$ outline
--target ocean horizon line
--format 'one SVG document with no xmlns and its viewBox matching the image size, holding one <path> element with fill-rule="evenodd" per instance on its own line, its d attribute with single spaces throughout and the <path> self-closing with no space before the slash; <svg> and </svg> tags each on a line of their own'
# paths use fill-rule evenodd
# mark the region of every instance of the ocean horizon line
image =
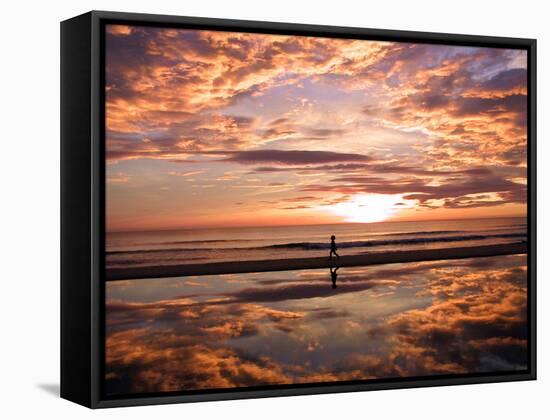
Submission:
<svg viewBox="0 0 550 420">
<path fill-rule="evenodd" d="M 397 220 L 374 222 L 365 223 L 357 222 L 325 223 L 298 224 L 278 225 L 250 225 L 234 226 L 184 227 L 165 227 L 156 229 L 118 230 L 106 230 L 105 234 L 139 233 L 168 232 L 181 231 L 215 230 L 226 229 L 245 229 L 286 228 L 297 227 L 320 226 L 331 226 L 354 225 L 374 225 L 394 223 L 437 222 L 457 221 L 478 220 L 513 219 L 521 218 L 528 219 L 527 215 L 517 215 L 513 216 L 502 216 L 480 217 L 456 218 L 423 220 L 425 219 L 407 220 Z"/>
</svg>

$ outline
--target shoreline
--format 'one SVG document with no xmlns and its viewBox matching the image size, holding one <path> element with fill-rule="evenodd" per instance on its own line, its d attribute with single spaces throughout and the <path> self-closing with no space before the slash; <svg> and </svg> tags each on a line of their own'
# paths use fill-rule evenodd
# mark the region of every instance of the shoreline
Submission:
<svg viewBox="0 0 550 420">
<path fill-rule="evenodd" d="M 317 269 L 335 267 L 347 267 L 440 260 L 485 257 L 527 253 L 527 243 L 512 243 L 505 244 L 478 246 L 382 252 L 342 256 L 338 260 L 325 257 L 240 261 L 162 266 L 156 266 L 121 268 L 106 269 L 106 281 L 134 280 L 204 275 L 212 275 L 311 269 Z"/>
</svg>

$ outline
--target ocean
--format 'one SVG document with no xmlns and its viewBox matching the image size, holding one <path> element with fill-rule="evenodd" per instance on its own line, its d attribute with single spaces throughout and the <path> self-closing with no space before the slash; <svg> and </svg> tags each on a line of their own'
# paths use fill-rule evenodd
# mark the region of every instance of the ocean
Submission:
<svg viewBox="0 0 550 420">
<path fill-rule="evenodd" d="M 186 229 L 138 232 L 109 232 L 106 236 L 106 268 L 117 268 L 182 264 L 197 264 L 214 262 L 315 257 L 328 255 L 330 248 L 330 236 L 335 234 L 339 255 L 350 255 L 377 251 L 472 246 L 518 242 L 526 239 L 527 231 L 526 217 L 402 222 L 385 222 L 365 224 L 356 223 L 298 226 Z"/>
</svg>

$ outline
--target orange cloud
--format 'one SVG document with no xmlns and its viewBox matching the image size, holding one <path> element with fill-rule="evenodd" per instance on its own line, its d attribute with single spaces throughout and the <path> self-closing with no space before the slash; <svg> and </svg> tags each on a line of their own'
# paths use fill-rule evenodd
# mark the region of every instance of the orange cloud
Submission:
<svg viewBox="0 0 550 420">
<path fill-rule="evenodd" d="M 418 205 L 402 217 L 412 217 L 421 213 L 460 218 L 479 209 L 484 215 L 525 214 L 527 167 L 527 52 L 516 50 L 243 33 L 108 25 L 106 39 L 106 140 L 109 177 L 116 183 L 117 163 L 127 161 L 133 181 L 146 159 L 159 161 L 169 168 L 161 172 L 192 173 L 207 167 L 230 171 L 243 164 L 258 164 L 251 171 L 260 181 L 247 186 L 246 176 L 232 178 L 233 188 L 247 188 L 246 194 L 259 194 L 270 185 L 285 184 L 288 195 L 278 193 L 277 200 L 299 195 L 301 190 L 327 194 L 326 200 L 338 200 L 358 192 L 375 194 L 389 184 L 416 200 Z M 306 220 L 334 222 L 315 202 L 289 206 L 262 206 L 258 202 L 253 206 L 258 220 L 270 220 L 285 224 Z M 113 223 L 117 226 L 127 213 L 135 210 L 134 221 L 126 222 L 138 229 L 167 227 L 185 212 L 183 208 L 162 208 L 166 222 L 152 218 L 141 222 L 140 202 L 145 186 L 124 190 L 135 200 L 123 200 L 111 209 L 121 211 Z M 368 162 L 356 159 L 325 161 L 295 160 L 288 158 L 314 152 L 369 156 Z M 241 224 L 242 212 L 236 213 L 230 201 L 220 203 L 220 223 Z M 474 187 L 477 176 L 465 177 L 465 169 L 482 168 L 491 173 L 482 178 L 483 189 Z M 227 180 L 219 176 L 207 183 L 216 193 L 226 188 Z M 251 159 L 252 156 L 284 155 L 285 159 Z M 355 179 L 349 184 L 338 185 L 336 179 Z M 182 164 L 182 171 L 174 171 L 172 163 Z"/>
</svg>

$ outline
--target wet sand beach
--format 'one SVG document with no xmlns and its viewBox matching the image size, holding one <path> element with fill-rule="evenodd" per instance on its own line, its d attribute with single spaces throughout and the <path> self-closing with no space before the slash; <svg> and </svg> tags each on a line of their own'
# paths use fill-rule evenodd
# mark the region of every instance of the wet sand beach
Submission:
<svg viewBox="0 0 550 420">
<path fill-rule="evenodd" d="M 107 269 L 106 276 L 107 281 L 177 277 L 181 276 L 227 274 L 310 269 L 336 267 L 344 267 L 365 266 L 381 264 L 400 263 L 495 256 L 504 255 L 523 254 L 527 252 L 527 243 L 511 243 L 495 245 L 414 250 L 386 252 L 376 252 L 344 256 L 331 260 L 327 257 L 281 259 L 193 264 L 119 268 Z"/>
</svg>

